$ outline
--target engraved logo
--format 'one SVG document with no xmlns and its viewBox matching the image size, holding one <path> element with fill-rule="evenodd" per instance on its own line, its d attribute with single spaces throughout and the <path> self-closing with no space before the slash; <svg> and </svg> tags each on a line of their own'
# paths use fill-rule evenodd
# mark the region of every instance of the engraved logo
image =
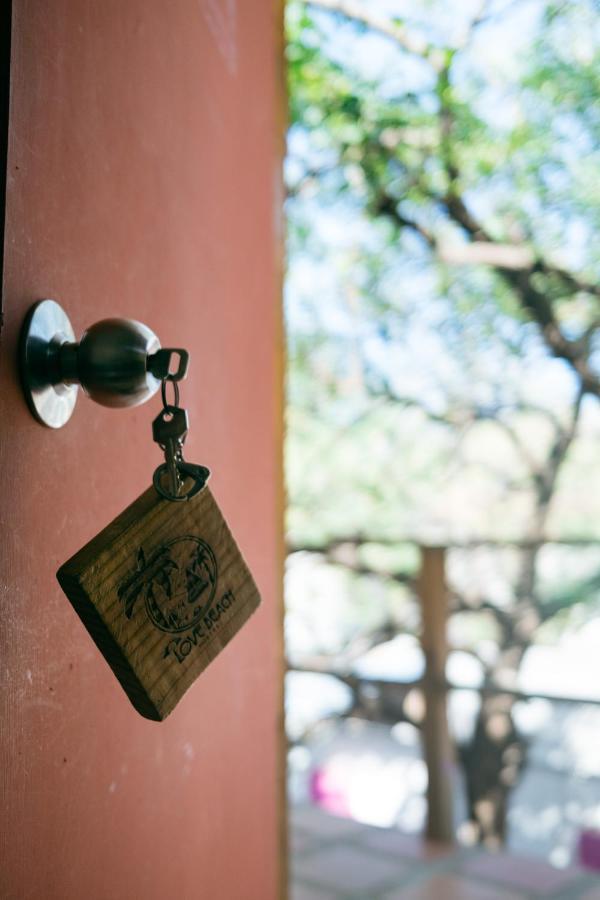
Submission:
<svg viewBox="0 0 600 900">
<path fill-rule="evenodd" d="M 179 633 L 195 627 L 211 607 L 215 596 L 217 581 L 217 564 L 213 549 L 203 540 L 192 535 L 173 539 L 157 549 L 147 559 L 143 548 L 138 549 L 136 570 L 121 583 L 117 591 L 126 616 L 130 620 L 139 597 L 144 599 L 147 615 L 156 627 L 164 632 Z"/>
</svg>

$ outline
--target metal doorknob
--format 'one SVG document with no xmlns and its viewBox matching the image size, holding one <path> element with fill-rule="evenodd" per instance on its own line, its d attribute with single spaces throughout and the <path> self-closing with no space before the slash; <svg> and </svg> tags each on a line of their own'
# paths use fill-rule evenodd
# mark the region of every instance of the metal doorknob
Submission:
<svg viewBox="0 0 600 900">
<path fill-rule="evenodd" d="M 44 300 L 37 303 L 29 310 L 21 332 L 20 361 L 21 376 L 26 399 L 33 414 L 41 423 L 54 428 L 62 427 L 72 415 L 80 385 L 92 400 L 109 407 L 127 407 L 139 405 L 153 396 L 159 388 L 162 379 L 179 380 L 186 376 L 188 352 L 180 348 L 162 349 L 158 338 L 150 328 L 135 320 L 114 318 L 101 320 L 86 330 L 77 344 L 69 318 L 60 305 L 52 300 Z M 178 359 L 175 372 L 170 370 L 174 356 Z"/>
</svg>

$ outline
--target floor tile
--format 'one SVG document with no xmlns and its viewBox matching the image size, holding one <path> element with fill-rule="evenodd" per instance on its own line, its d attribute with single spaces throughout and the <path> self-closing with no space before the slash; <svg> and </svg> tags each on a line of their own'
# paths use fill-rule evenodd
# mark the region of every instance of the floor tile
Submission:
<svg viewBox="0 0 600 900">
<path fill-rule="evenodd" d="M 386 900 L 524 900 L 534 898 L 559 897 L 564 900 L 600 900 L 600 877 L 597 884 L 589 872 L 575 867 L 561 871 L 541 860 L 505 853 L 494 854 L 480 850 L 432 844 L 394 829 L 381 829 L 331 815 L 314 806 L 305 805 L 291 810 L 290 851 L 293 881 L 290 900 L 339 900 L 343 897 L 359 897 L 364 900 L 385 896 Z"/>
<path fill-rule="evenodd" d="M 578 899 L 579 900 L 600 900 L 600 878 L 599 881 L 599 886 L 590 888 L 582 893 Z"/>
<path fill-rule="evenodd" d="M 402 876 L 406 871 L 406 866 L 402 863 L 389 860 L 352 846 L 342 844 L 309 853 L 294 861 L 293 871 L 295 880 L 313 882 L 325 888 L 342 892 L 377 891 L 382 890 L 391 884 L 400 883 Z"/>
<path fill-rule="evenodd" d="M 296 883 L 292 883 L 289 900 L 336 900 L 336 895 L 330 892 Z"/>
<path fill-rule="evenodd" d="M 413 860 L 425 860 L 429 861 L 449 856 L 454 848 L 450 846 L 428 842 L 415 835 L 407 835 L 395 829 L 370 828 L 360 836 L 360 845 L 370 849 L 395 856 Z"/>
<path fill-rule="evenodd" d="M 319 836 L 304 830 L 296 828 L 291 828 L 289 836 L 289 850 L 290 854 L 301 854 L 312 848 L 319 846 L 321 842 Z"/>
<path fill-rule="evenodd" d="M 482 852 L 462 862 L 460 867 L 462 873 L 477 875 L 482 879 L 532 892 L 540 896 L 546 896 L 552 892 L 563 890 L 582 876 L 580 870 L 572 869 L 557 869 L 542 861 L 503 853 L 486 853 Z"/>
<path fill-rule="evenodd" d="M 400 889 L 391 893 L 384 895 L 385 900 L 524 900 L 526 895 L 476 882 L 470 879 L 452 875 L 439 875 L 434 876 L 419 884 Z"/>
<path fill-rule="evenodd" d="M 303 806 L 293 810 L 291 819 L 293 826 L 303 831 L 308 831 L 318 836 L 327 837 L 344 837 L 361 833 L 369 827 L 350 819 L 331 815 L 315 807 Z"/>
</svg>

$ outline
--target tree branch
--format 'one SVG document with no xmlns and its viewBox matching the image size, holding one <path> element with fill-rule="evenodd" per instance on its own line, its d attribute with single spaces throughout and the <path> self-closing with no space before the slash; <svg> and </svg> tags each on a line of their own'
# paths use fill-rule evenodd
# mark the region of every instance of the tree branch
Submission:
<svg viewBox="0 0 600 900">
<path fill-rule="evenodd" d="M 522 308 L 538 326 L 544 341 L 553 355 L 566 361 L 578 375 L 585 391 L 600 397 L 600 379 L 590 366 L 587 339 L 569 339 L 561 330 L 551 300 L 535 286 L 535 276 L 539 273 L 563 276 L 562 271 L 537 260 L 527 268 L 514 268 L 517 257 L 513 254 L 510 260 L 510 265 L 502 264 L 498 257 L 493 267 L 514 292 Z M 463 228 L 472 239 L 471 252 L 490 255 L 490 245 L 499 247 L 496 253 L 507 254 L 506 245 L 496 243 L 469 211 L 461 198 L 455 194 L 448 194 L 439 199 L 444 206 L 451 220 Z M 382 191 L 376 202 L 376 211 L 388 217 L 400 228 L 408 227 L 418 233 L 441 261 L 452 256 L 453 251 L 439 241 L 436 235 L 414 219 L 408 218 L 398 207 L 398 200 Z M 564 273 L 565 285 L 568 279 L 577 283 L 582 291 L 586 290 L 584 282 L 578 282 L 570 273 Z M 483 252 L 477 249 L 484 244 Z M 523 253 L 521 262 L 525 261 Z"/>
<path fill-rule="evenodd" d="M 421 58 L 431 65 L 436 71 L 440 71 L 443 65 L 443 60 L 438 49 L 429 44 L 426 40 L 410 32 L 406 27 L 371 9 L 355 0 L 305 0 L 308 6 L 329 11 L 364 26 L 377 33 L 392 40 L 406 51 Z"/>
<path fill-rule="evenodd" d="M 476 241 L 470 244 L 462 243 L 449 243 L 439 244 L 437 254 L 440 260 L 449 265 L 481 265 L 517 271 L 531 268 L 536 260 L 532 251 L 529 247 L 512 244 L 504 244 L 487 241 Z"/>
</svg>

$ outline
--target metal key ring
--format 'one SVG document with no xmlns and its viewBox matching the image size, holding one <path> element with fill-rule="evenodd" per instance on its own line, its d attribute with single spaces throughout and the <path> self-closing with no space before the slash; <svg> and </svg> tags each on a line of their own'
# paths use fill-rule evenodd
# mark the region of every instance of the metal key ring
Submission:
<svg viewBox="0 0 600 900">
<path fill-rule="evenodd" d="M 161 396 L 164 407 L 179 407 L 179 387 L 178 382 L 167 377 L 162 380 L 161 385 Z M 166 389 L 167 383 L 173 384 L 174 402 L 170 404 L 168 403 Z"/>
<path fill-rule="evenodd" d="M 167 489 L 163 487 L 162 482 L 163 475 L 168 474 L 168 468 L 165 462 L 155 470 L 153 477 L 153 484 L 157 492 L 165 499 L 175 502 L 186 501 L 194 496 L 202 490 L 206 484 L 210 476 L 210 470 L 205 466 L 188 463 L 183 460 L 178 460 L 176 464 L 177 472 L 185 478 L 192 478 L 193 482 L 189 489 L 183 493 L 174 495 Z"/>
</svg>

